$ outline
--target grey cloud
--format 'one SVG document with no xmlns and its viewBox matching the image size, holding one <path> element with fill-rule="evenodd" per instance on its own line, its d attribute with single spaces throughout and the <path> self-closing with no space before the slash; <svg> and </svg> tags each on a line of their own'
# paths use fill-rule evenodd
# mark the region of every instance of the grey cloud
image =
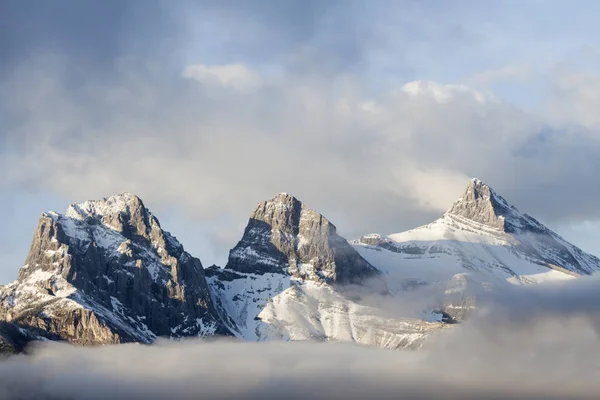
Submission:
<svg viewBox="0 0 600 400">
<path fill-rule="evenodd" d="M 150 50 L 155 52 L 169 40 L 175 40 L 179 32 L 164 1 L 158 0 L 124 2 L 113 0 L 99 2 L 88 0 L 58 0 L 50 2 L 39 0 L 18 1 L 6 0 L 0 6 L 0 55 L 2 59 L 0 66 L 4 71 L 19 67 L 19 63 L 43 53 L 67 54 L 76 58 L 75 62 L 88 68 L 93 68 L 95 73 L 99 73 L 105 68 L 109 68 L 115 57 L 124 56 L 133 51 L 150 57 Z"/>
<path fill-rule="evenodd" d="M 84 348 L 55 343 L 40 344 L 27 356 L 15 356 L 0 364 L 0 394 L 5 398 L 32 399 L 39 398 L 62 399 L 137 398 L 292 398 L 446 398 L 467 399 L 486 398 L 497 399 L 518 398 L 525 399 L 596 398 L 600 385 L 598 379 L 599 339 L 598 323 L 600 316 L 594 307 L 598 299 L 598 278 L 592 277 L 566 283 L 529 288 L 518 287 L 489 298 L 484 308 L 470 321 L 442 331 L 435 336 L 418 352 L 366 348 L 344 343 L 273 342 L 245 343 L 222 340 L 206 341 L 159 342 L 151 346 L 131 344 L 93 348 Z"/>
<path fill-rule="evenodd" d="M 121 62 L 118 75 L 110 80 L 90 80 L 78 88 L 71 88 L 59 62 L 54 65 L 43 60 L 23 67 L 0 88 L 5 99 L 10 97 L 14 120 L 4 139 L 15 150 L 0 159 L 8 173 L 1 178 L 4 184 L 28 183 L 78 200 L 102 197 L 116 192 L 135 191 L 150 203 L 172 204 L 186 209 L 191 216 L 208 221 L 231 216 L 242 222 L 256 203 L 281 191 L 290 192 L 327 215 L 351 238 L 370 231 L 389 233 L 427 222 L 448 207 L 461 194 L 469 177 L 476 176 L 488 182 L 514 204 L 544 220 L 557 223 L 600 217 L 592 197 L 600 193 L 588 180 L 600 171 L 597 141 L 576 131 L 539 135 L 544 125 L 542 120 L 499 100 L 464 88 L 423 82 L 372 100 L 364 96 L 362 85 L 353 76 L 340 76 L 332 81 L 316 76 L 262 77 L 259 86 L 247 91 L 165 75 L 163 69 L 132 58 Z M 587 160 L 585 170 L 579 167 L 580 160 Z"/>
</svg>

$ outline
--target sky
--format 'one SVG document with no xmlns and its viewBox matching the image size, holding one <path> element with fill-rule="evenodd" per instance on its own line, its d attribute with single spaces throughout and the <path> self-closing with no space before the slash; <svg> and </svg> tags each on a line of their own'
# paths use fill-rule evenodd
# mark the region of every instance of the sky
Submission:
<svg viewBox="0 0 600 400">
<path fill-rule="evenodd" d="M 229 250 L 238 242 L 254 205 L 281 192 L 290 193 L 329 218 L 349 240 L 370 232 L 391 234 L 429 223 L 451 206 L 474 176 L 484 181 L 513 204 L 585 250 L 600 255 L 600 188 L 597 177 L 600 172 L 600 29 L 594 17 L 600 12 L 600 3 L 532 0 L 312 1 L 270 0 L 232 1 L 3 0 L 0 4 L 0 199 L 4 227 L 0 234 L 0 283 L 13 280 L 26 257 L 39 214 L 50 209 L 62 212 L 72 203 L 130 191 L 140 196 L 155 215 L 205 266 L 225 263 Z"/>
</svg>

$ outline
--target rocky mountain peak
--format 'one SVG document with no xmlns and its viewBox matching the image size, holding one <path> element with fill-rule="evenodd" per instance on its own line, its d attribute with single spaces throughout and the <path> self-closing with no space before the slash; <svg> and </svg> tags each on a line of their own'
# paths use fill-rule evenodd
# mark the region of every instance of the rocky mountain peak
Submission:
<svg viewBox="0 0 600 400">
<path fill-rule="evenodd" d="M 74 203 L 69 206 L 66 215 L 70 217 L 81 219 L 88 217 L 95 217 L 107 215 L 115 215 L 121 213 L 145 210 L 145 207 L 141 199 L 135 194 L 125 192 L 120 194 L 115 195 L 99 200 L 90 200 L 78 203 Z"/>
<path fill-rule="evenodd" d="M 252 213 L 242 238 L 235 248 L 231 250 L 226 268 L 240 272 L 261 274 L 268 273 L 288 274 L 296 278 L 328 282 L 345 283 L 354 282 L 379 272 L 359 255 L 345 240 L 337 234 L 336 227 L 321 214 L 304 206 L 302 202 L 287 193 L 280 193 L 272 199 L 259 203 Z"/>
<path fill-rule="evenodd" d="M 532 217 L 520 211 L 509 203 L 489 186 L 478 179 L 473 179 L 469 184 L 463 196 L 457 200 L 439 221 L 443 224 L 449 224 L 452 228 L 458 225 L 467 230 L 475 233 L 494 234 L 499 234 L 501 239 L 509 242 L 512 249 L 537 264 L 561 271 L 565 270 L 577 274 L 589 274 L 597 271 L 600 261 L 595 257 L 584 252 L 566 241 L 557 234 Z M 451 230 L 447 235 L 452 235 Z"/>
<path fill-rule="evenodd" d="M 0 290 L 0 317 L 4 314 L 20 321 L 23 326 L 37 328 L 41 325 L 55 336 L 72 341 L 96 343 L 111 343 L 117 341 L 150 341 L 157 336 L 187 336 L 220 332 L 224 332 L 214 311 L 201 262 L 186 252 L 176 238 L 161 228 L 157 218 L 145 207 L 141 199 L 133 194 L 126 193 L 99 200 L 71 204 L 64 216 L 55 212 L 44 213 L 40 218 L 25 265 L 20 271 L 18 280 Z M 87 325 L 82 326 L 71 310 L 87 320 Z M 104 332 L 100 337 L 94 337 L 95 330 Z M 62 304 L 60 309 L 51 308 Z"/>
<path fill-rule="evenodd" d="M 452 206 L 447 212 L 448 215 L 456 216 L 504 231 L 507 229 L 507 218 L 513 217 L 520 213 L 514 207 L 510 206 L 506 200 L 495 192 L 492 188 L 477 178 L 471 180 L 464 193 Z"/>
<path fill-rule="evenodd" d="M 251 214 L 250 219 L 263 222 L 274 226 L 278 229 L 290 232 L 297 228 L 299 220 L 299 216 L 303 208 L 303 204 L 293 196 L 286 193 L 280 193 L 271 199 L 263 202 L 259 203 Z"/>
<path fill-rule="evenodd" d="M 127 238 L 135 240 L 136 237 L 148 239 L 153 236 L 152 231 L 154 230 L 154 236 L 159 235 L 161 230 L 159 222 L 149 211 L 144 205 L 143 201 L 136 195 L 129 193 L 123 193 L 99 200 L 92 200 L 79 203 L 74 203 L 69 206 L 65 214 L 66 217 L 89 223 L 97 222 L 116 231 L 123 233 Z"/>
<path fill-rule="evenodd" d="M 297 202 L 299 201 L 296 197 L 288 193 L 284 192 L 279 192 L 276 196 L 272 198 L 269 202 L 283 202 L 283 203 L 296 201 Z"/>
</svg>

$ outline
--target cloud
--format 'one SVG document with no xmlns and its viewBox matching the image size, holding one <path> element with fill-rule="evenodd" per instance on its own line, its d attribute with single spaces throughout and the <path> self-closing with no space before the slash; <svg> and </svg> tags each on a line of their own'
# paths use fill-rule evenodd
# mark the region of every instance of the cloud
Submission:
<svg viewBox="0 0 600 400">
<path fill-rule="evenodd" d="M 41 24 L 34 38 L 57 37 L 58 46 L 22 41 L 23 47 L 55 50 L 14 57 L 0 80 L 0 111 L 3 117 L 0 139 L 0 184 L 4 188 L 32 188 L 77 201 L 125 191 L 137 192 L 150 207 L 167 206 L 208 227 L 217 225 L 219 233 L 199 241 L 223 246 L 223 254 L 236 243 L 230 242 L 257 202 L 283 191 L 292 193 L 333 220 L 343 235 L 352 238 L 368 232 L 393 233 L 429 222 L 451 205 L 474 175 L 487 182 L 516 206 L 553 226 L 600 218 L 594 198 L 600 195 L 600 188 L 589 184 L 600 171 L 600 145 L 592 129 L 596 125 L 589 100 L 560 120 L 533 114 L 466 84 L 447 84 L 430 79 L 445 63 L 418 64 L 438 49 L 443 54 L 472 52 L 490 41 L 471 24 L 437 24 L 447 18 L 435 13 L 435 22 L 420 25 L 412 22 L 432 5 L 372 8 L 358 2 L 348 5 L 313 2 L 301 9 L 288 2 L 260 2 L 251 7 L 209 1 L 168 8 L 158 37 L 142 40 L 148 26 L 140 9 L 97 12 L 108 21 L 111 13 L 120 13 L 119 30 L 102 39 L 101 63 L 81 48 L 94 49 L 93 31 L 76 27 L 58 28 Z M 469 62 L 481 82 L 497 79 L 517 72 L 514 66 L 494 72 Z M 405 11 L 401 26 L 374 23 L 374 17 L 398 15 Z M 470 22 L 476 18 L 464 6 L 443 9 Z M 151 24 L 164 2 L 147 11 Z M 412 71 L 384 79 L 380 71 Z M 574 123 L 565 129 L 564 120 L 582 121 L 587 130 Z M 78 29 L 83 33 L 80 41 L 74 40 Z M 353 26 L 353 34 L 339 27 Z M 574 108 L 557 105 L 562 112 Z M 564 90 L 554 93 L 567 99 Z M 390 60 L 390 54 L 404 55 Z"/>
<path fill-rule="evenodd" d="M 86 348 L 56 343 L 42 343 L 28 356 L 15 356 L 0 364 L 0 394 L 1 398 L 26 400 L 38 398 L 61 399 L 145 398 L 262 398 L 396 398 L 505 399 L 510 398 L 531 399 L 596 399 L 600 384 L 597 378 L 600 316 L 595 307 L 598 301 L 598 278 L 583 278 L 566 284 L 527 288 L 515 287 L 513 291 L 490 298 L 490 302 L 471 320 L 433 336 L 420 351 L 396 351 L 361 347 L 346 343 L 280 342 L 247 343 L 224 340 L 208 341 L 191 340 L 176 342 L 160 341 L 151 346 L 132 344 Z"/>
<path fill-rule="evenodd" d="M 470 97 L 479 103 L 483 104 L 486 100 L 490 101 L 494 101 L 493 96 L 487 96 L 480 92 L 473 90 L 465 85 L 443 85 L 435 82 L 418 80 L 420 81 L 414 81 L 404 84 L 399 91 L 415 96 L 423 96 L 430 97 L 439 103 L 445 103 L 456 100 L 457 96 L 465 96 Z"/>
<path fill-rule="evenodd" d="M 390 234 L 428 222 L 451 205 L 474 175 L 484 180 L 523 210 L 545 220 L 570 221 L 600 217 L 592 195 L 600 190 L 589 187 L 589 179 L 600 170 L 597 156 L 600 144 L 579 132 L 544 131 L 545 121 L 487 93 L 482 93 L 461 85 L 443 85 L 435 82 L 415 81 L 377 96 L 368 95 L 360 81 L 351 74 L 337 76 L 334 80 L 316 75 L 261 75 L 240 64 L 194 65 L 187 69 L 188 79 L 167 74 L 161 66 L 133 58 L 121 59 L 112 78 L 91 79 L 74 88 L 65 72 L 65 59 L 57 58 L 34 60 L 24 65 L 0 86 L 1 97 L 12 100 L 6 107 L 11 117 L 3 138 L 13 151 L 0 155 L 0 162 L 6 172 L 0 179 L 0 184 L 33 186 L 78 201 L 124 191 L 135 191 L 149 204 L 168 205 L 210 225 L 226 217 L 235 233 L 257 202 L 286 190 L 335 221 L 342 234 L 352 237 L 374 231 Z M 261 81 L 250 90 L 229 90 L 229 86 L 243 87 Z M 590 159 L 584 172 L 577 165 L 581 159 Z M 220 227 L 220 237 L 232 237 Z M 568 192 L 561 190 L 566 185 L 574 189 Z"/>
<path fill-rule="evenodd" d="M 250 93 L 232 93 L 210 84 L 193 85 L 185 80 L 165 82 L 153 70 L 131 66 L 109 84 L 91 82 L 84 88 L 71 90 L 57 66 L 55 73 L 46 63 L 41 63 L 48 72 L 42 72 L 37 65 L 31 73 L 21 70 L 22 76 L 10 82 L 14 85 L 5 92 L 13 98 L 12 107 L 33 111 L 8 134 L 26 152 L 10 162 L 14 166 L 4 179 L 35 179 L 33 183 L 87 198 L 126 189 L 143 192 L 158 200 L 189 199 L 188 205 L 200 216 L 226 210 L 222 206 L 238 206 L 243 199 L 248 210 L 261 199 L 286 189 L 308 200 L 313 198 L 319 203 L 326 195 L 342 200 L 351 194 L 361 197 L 360 202 L 381 192 L 391 194 L 391 186 L 402 182 L 402 173 L 417 156 L 408 154 L 411 146 L 422 147 L 421 141 L 432 135 L 439 136 L 433 114 L 446 112 L 446 107 L 431 101 L 428 94 L 391 96 L 371 102 L 380 112 L 365 109 L 359 86 L 351 80 L 330 83 L 315 77 L 266 80 L 261 88 Z M 462 108 L 452 121 L 444 121 L 445 128 L 455 126 L 458 132 L 470 117 L 486 123 L 463 104 L 456 102 L 449 107 Z M 227 66 L 220 69 L 205 70 L 206 75 L 225 72 L 221 78 L 225 84 L 236 80 Z M 453 90 L 440 86 L 435 93 L 455 96 Z M 426 159 L 420 166 L 422 170 L 430 169 Z M 457 195 L 462 188 L 462 184 L 453 188 Z M 440 205 L 436 203 L 435 213 L 441 211 Z"/>
<path fill-rule="evenodd" d="M 471 177 L 460 172 L 441 169 L 420 170 L 418 165 L 413 165 L 400 170 L 393 175 L 398 182 L 403 182 L 403 185 L 397 187 L 396 194 L 400 196 L 407 195 L 416 203 L 415 206 L 422 210 L 434 210 L 445 211 L 457 198 L 457 188 L 461 188 Z M 427 185 L 422 183 L 427 181 Z"/>
<path fill-rule="evenodd" d="M 487 87 L 502 81 L 522 81 L 530 77 L 532 73 L 531 66 L 526 64 L 516 64 L 512 65 L 509 65 L 502 68 L 483 71 L 477 73 L 469 77 L 465 80 L 467 85 L 475 87 Z"/>
<path fill-rule="evenodd" d="M 201 64 L 187 66 L 184 70 L 183 75 L 186 78 L 194 79 L 204 83 L 217 83 L 224 86 L 230 86 L 241 90 L 258 85 L 260 81 L 257 74 L 242 64 L 231 64 L 219 66 L 208 66 Z"/>
<path fill-rule="evenodd" d="M 548 101 L 548 112 L 554 121 L 565 123 L 572 125 L 580 125 L 586 128 L 589 134 L 599 138 L 598 132 L 600 129 L 600 118 L 596 111 L 600 105 L 600 76 L 599 74 L 581 70 L 563 70 L 555 71 L 555 79 L 552 88 L 553 94 Z"/>
</svg>

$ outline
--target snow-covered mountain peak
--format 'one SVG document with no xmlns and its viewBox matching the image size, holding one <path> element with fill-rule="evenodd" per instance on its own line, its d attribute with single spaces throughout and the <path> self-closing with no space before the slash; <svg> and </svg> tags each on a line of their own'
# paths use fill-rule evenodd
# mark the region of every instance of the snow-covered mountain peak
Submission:
<svg viewBox="0 0 600 400">
<path fill-rule="evenodd" d="M 75 342 L 110 343 L 125 341 L 151 342 L 156 336 L 175 336 L 202 335 L 219 331 L 226 333 L 215 314 L 200 260 L 191 256 L 173 236 L 162 230 L 156 218 L 145 208 L 140 198 L 130 194 L 123 194 L 99 200 L 72 204 L 64 216 L 55 212 L 44 213 L 40 218 L 25 265 L 20 269 L 18 280 L 0 290 L 0 318 L 4 315 L 19 320 L 22 325 L 33 329 L 44 323 L 52 335 Z M 77 310 L 85 319 L 82 326 L 72 315 L 72 310 Z"/>
<path fill-rule="evenodd" d="M 145 209 L 143 202 L 139 197 L 131 193 L 122 193 L 98 200 L 90 200 L 78 203 L 74 203 L 69 206 L 65 215 L 72 218 L 81 219 L 98 217 L 102 217 L 106 215 L 115 215 L 128 212 L 139 209 Z"/>
<path fill-rule="evenodd" d="M 138 235 L 145 236 L 145 232 L 150 230 L 154 219 L 144 205 L 143 201 L 137 196 L 131 193 L 124 193 L 97 200 L 89 200 L 84 202 L 71 204 L 68 208 L 65 214 L 66 217 L 82 221 L 89 219 L 94 219 L 115 230 L 122 232 L 128 225 L 135 228 L 133 233 Z"/>
<path fill-rule="evenodd" d="M 98 200 L 89 200 L 84 202 L 70 204 L 64 216 L 55 213 L 50 216 L 55 219 L 62 218 L 64 224 L 74 227 L 97 225 L 105 227 L 117 232 L 128 240 L 135 241 L 149 242 L 157 249 L 167 249 L 170 254 L 181 254 L 184 250 L 179 242 L 167 232 L 163 231 L 158 220 L 145 206 L 141 198 L 131 193 L 122 193 Z"/>
<path fill-rule="evenodd" d="M 367 235 L 352 243 L 367 260 L 384 272 L 427 280 L 446 279 L 462 270 L 476 271 L 515 283 L 539 282 L 550 279 L 568 279 L 574 276 L 590 274 L 600 270 L 600 260 L 574 246 L 530 216 L 519 211 L 489 186 L 479 179 L 472 179 L 464 193 L 445 214 L 431 223 L 408 231 L 392 234 L 385 238 Z"/>
</svg>

